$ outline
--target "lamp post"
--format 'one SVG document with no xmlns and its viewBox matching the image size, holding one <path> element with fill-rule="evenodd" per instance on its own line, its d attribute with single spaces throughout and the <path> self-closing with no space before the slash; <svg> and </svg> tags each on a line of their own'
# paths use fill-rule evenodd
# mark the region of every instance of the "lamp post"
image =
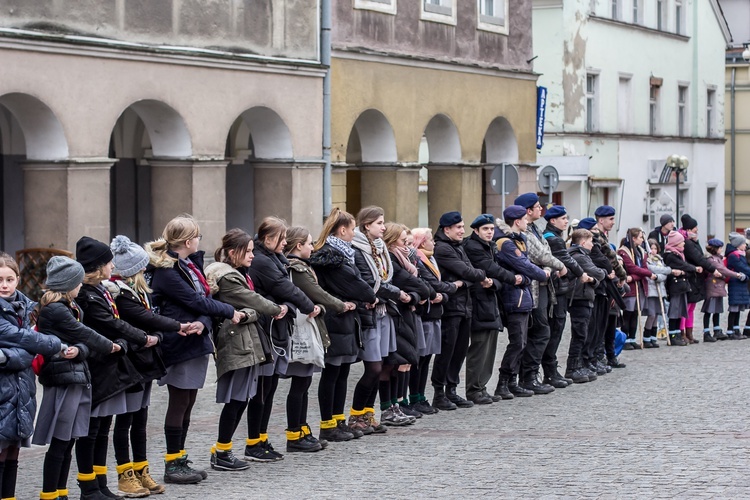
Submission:
<svg viewBox="0 0 750 500">
<path fill-rule="evenodd" d="M 667 165 L 675 172 L 676 176 L 676 220 L 680 221 L 680 175 L 687 170 L 689 163 L 687 157 L 674 154 L 667 158 Z"/>
</svg>

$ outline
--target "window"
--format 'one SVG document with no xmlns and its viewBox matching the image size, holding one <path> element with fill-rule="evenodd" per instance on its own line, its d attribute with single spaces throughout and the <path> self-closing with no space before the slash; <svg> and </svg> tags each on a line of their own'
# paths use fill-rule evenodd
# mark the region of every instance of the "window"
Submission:
<svg viewBox="0 0 750 500">
<path fill-rule="evenodd" d="M 503 34 L 508 34 L 508 0 L 478 0 L 478 22 L 477 27 L 479 30 L 490 31 Z"/>
<path fill-rule="evenodd" d="M 631 75 L 621 75 L 619 79 L 618 94 L 618 128 L 620 132 L 627 133 L 632 133 L 632 116 L 631 93 Z"/>
<path fill-rule="evenodd" d="M 684 34 L 685 29 L 685 25 L 683 4 L 683 0 L 675 0 L 675 32 L 678 34 Z"/>
<path fill-rule="evenodd" d="M 395 15 L 397 12 L 397 0 L 354 0 L 354 9 L 369 10 Z"/>
<path fill-rule="evenodd" d="M 422 20 L 454 25 L 456 25 L 457 17 L 456 12 L 457 8 L 456 4 L 458 0 L 422 0 L 420 18 Z"/>
<path fill-rule="evenodd" d="M 688 86 L 684 85 L 678 85 L 678 92 L 677 106 L 678 116 L 678 135 L 683 136 L 687 135 L 687 120 Z"/>
<path fill-rule="evenodd" d="M 599 75 L 589 73 L 586 77 L 586 119 L 585 130 L 588 132 L 593 132 L 598 131 L 598 93 Z"/>
<path fill-rule="evenodd" d="M 621 5 L 619 0 L 611 0 L 611 13 L 612 19 L 618 20 L 621 16 L 620 15 L 620 9 Z"/>
<path fill-rule="evenodd" d="M 660 86 L 653 83 L 650 86 L 649 113 L 649 135 L 656 135 L 659 130 L 659 100 Z"/>
<path fill-rule="evenodd" d="M 642 0 L 633 0 L 632 8 L 633 6 L 632 15 L 632 22 L 635 24 L 639 24 L 642 22 L 641 15 L 641 4 Z"/>
<path fill-rule="evenodd" d="M 656 0 L 657 16 L 657 30 L 667 30 L 666 9 L 666 0 Z"/>
<path fill-rule="evenodd" d="M 715 125 L 714 120 L 715 122 L 715 101 L 716 91 L 714 88 L 710 88 L 707 90 L 706 111 L 706 133 L 707 137 L 711 137 L 714 135 Z"/>
</svg>

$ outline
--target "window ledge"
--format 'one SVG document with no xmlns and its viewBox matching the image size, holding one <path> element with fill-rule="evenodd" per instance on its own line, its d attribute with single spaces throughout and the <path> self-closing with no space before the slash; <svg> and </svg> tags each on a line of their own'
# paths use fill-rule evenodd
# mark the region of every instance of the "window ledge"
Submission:
<svg viewBox="0 0 750 500">
<path fill-rule="evenodd" d="M 663 36 L 686 42 L 690 40 L 689 36 L 667 31 L 657 29 L 634 23 L 598 16 L 593 14 L 589 14 L 589 18 L 595 21 L 622 27 L 634 29 L 657 35 Z"/>
<path fill-rule="evenodd" d="M 393 15 L 397 15 L 397 0 L 354 0 L 354 9 L 361 10 L 366 10 L 388 14 Z"/>
</svg>

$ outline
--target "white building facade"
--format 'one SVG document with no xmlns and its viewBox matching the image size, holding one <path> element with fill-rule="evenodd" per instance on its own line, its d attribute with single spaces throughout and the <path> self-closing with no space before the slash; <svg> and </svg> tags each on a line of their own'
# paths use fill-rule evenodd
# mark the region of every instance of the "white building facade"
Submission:
<svg viewBox="0 0 750 500">
<path fill-rule="evenodd" d="M 536 159 L 540 165 L 554 165 L 560 173 L 559 200 L 573 217 L 591 216 L 598 205 L 609 204 L 618 209 L 617 234 L 609 237 L 618 241 L 630 227 L 654 228 L 663 212 L 676 215 L 677 194 L 676 179 L 663 169 L 669 156 L 676 154 L 687 158 L 690 165 L 680 181 L 679 214 L 688 213 L 698 220 L 702 236 L 713 234 L 723 238 L 724 200 L 724 50 L 731 36 L 716 0 L 533 0 L 534 70 L 540 73 L 539 84 L 548 88 L 544 143 Z"/>
</svg>

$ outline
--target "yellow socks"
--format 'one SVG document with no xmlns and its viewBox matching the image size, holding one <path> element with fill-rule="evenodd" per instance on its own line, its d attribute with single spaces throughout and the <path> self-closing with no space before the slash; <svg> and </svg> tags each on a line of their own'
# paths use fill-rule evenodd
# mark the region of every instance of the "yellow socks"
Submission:
<svg viewBox="0 0 750 500">
<path fill-rule="evenodd" d="M 139 472 L 149 465 L 149 461 L 145 461 L 141 462 L 134 462 L 132 463 L 132 467 L 134 470 Z"/>
<path fill-rule="evenodd" d="M 246 445 L 249 446 L 254 446 L 258 445 L 261 441 L 261 438 L 247 438 L 246 441 Z"/>
<path fill-rule="evenodd" d="M 170 454 L 170 453 L 165 454 L 165 462 L 171 462 L 181 457 L 182 453 L 177 452 L 179 453 L 174 453 Z"/>
<path fill-rule="evenodd" d="M 134 463 L 131 462 L 116 466 L 116 470 L 118 475 L 123 474 L 126 470 L 133 469 L 133 464 Z"/>
<path fill-rule="evenodd" d="M 332 429 L 336 427 L 337 427 L 337 422 L 334 418 L 330 420 L 326 421 L 320 421 L 320 426 L 321 430 L 326 429 Z"/>
<path fill-rule="evenodd" d="M 79 472 L 77 475 L 77 480 L 80 481 L 92 481 L 96 480 L 96 475 L 94 472 L 90 473 L 83 473 Z"/>
<path fill-rule="evenodd" d="M 54 492 L 41 492 L 40 495 L 40 500 L 53 500 L 59 498 L 59 491 L 61 490 L 58 490 Z"/>
</svg>

